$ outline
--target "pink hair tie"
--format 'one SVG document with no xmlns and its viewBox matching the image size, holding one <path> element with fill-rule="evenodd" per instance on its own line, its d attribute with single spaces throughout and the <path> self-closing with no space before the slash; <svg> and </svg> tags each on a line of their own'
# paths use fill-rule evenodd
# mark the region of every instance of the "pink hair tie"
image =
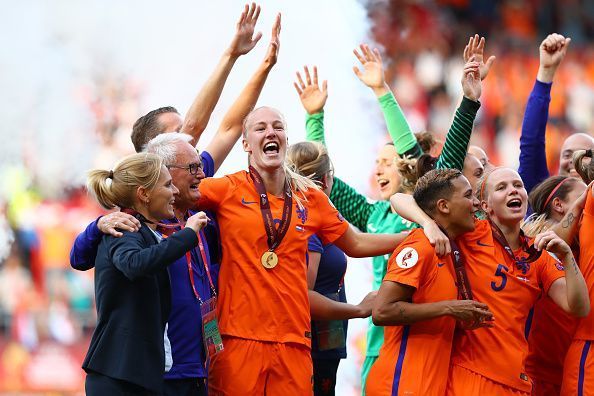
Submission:
<svg viewBox="0 0 594 396">
<path fill-rule="evenodd" d="M 557 185 L 551 192 L 548 196 L 542 208 L 542 212 L 544 212 L 547 206 L 550 202 L 552 199 L 554 195 L 565 182 L 574 178 L 570 177 L 566 177 L 566 178 L 559 182 Z"/>
</svg>

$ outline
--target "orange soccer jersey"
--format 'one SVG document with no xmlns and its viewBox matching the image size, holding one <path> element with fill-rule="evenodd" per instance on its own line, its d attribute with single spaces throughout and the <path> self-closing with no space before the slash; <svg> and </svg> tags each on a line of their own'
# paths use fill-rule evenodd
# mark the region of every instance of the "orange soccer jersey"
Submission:
<svg viewBox="0 0 594 396">
<path fill-rule="evenodd" d="M 594 354 L 591 349 L 591 343 L 594 338 L 594 311 L 590 310 L 589 316 L 579 320 L 575 335 L 566 357 L 564 368 L 562 390 L 562 395 L 576 395 L 585 396 L 594 394 Z M 579 233 L 580 251 L 579 266 L 589 290 L 590 301 L 594 301 L 594 203 L 591 189 L 589 188 Z"/>
<path fill-rule="evenodd" d="M 298 343 L 310 347 L 310 310 L 306 279 L 306 262 L 307 238 L 313 234 L 318 234 L 325 243 L 331 243 L 344 234 L 349 226 L 331 204 L 327 196 L 317 189 L 310 189 L 305 194 L 304 208 L 300 210 L 294 195 L 292 215 L 288 231 L 275 251 L 278 256 L 278 264 L 272 269 L 265 269 L 260 261 L 262 254 L 268 250 L 267 239 L 259 203 L 259 196 L 248 172 L 243 171 L 220 178 L 208 178 L 201 181 L 199 208 L 216 211 L 223 252 L 219 277 L 219 289 L 218 310 L 220 331 L 223 335 L 261 341 Z M 269 194 L 270 207 L 276 223 L 283 211 L 283 199 Z"/>
<path fill-rule="evenodd" d="M 385 328 L 384 341 L 377 360 L 371 368 L 366 385 L 366 394 L 370 396 L 387 395 L 443 395 L 445 391 L 455 322 L 452 317 L 445 316 L 404 326 L 389 326 Z M 457 296 L 457 289 L 455 285 L 452 260 L 449 256 L 439 259 L 421 229 L 416 229 L 397 248 L 389 261 L 387 273 L 383 280 L 404 284 L 415 288 L 412 298 L 412 303 L 428 303 L 446 300 L 455 300 Z"/>
<path fill-rule="evenodd" d="M 559 390 L 561 386 L 564 360 L 577 326 L 578 320 L 564 311 L 548 296 L 542 298 L 536 302 L 527 330 L 529 347 L 529 353 L 526 359 L 526 373 L 539 385 L 532 394 L 536 396 L 543 396 L 548 394 L 539 390 L 549 384 Z"/>
<path fill-rule="evenodd" d="M 489 222 L 485 220 L 477 220 L 475 230 L 457 239 L 467 263 L 467 273 L 475 299 L 487 304 L 494 315 L 494 327 L 460 332 L 456 335 L 452 352 L 452 364 L 460 366 L 477 373 L 491 380 L 523 392 L 531 392 L 531 381 L 525 370 L 525 359 L 528 352 L 528 344 L 526 338 L 526 323 L 531 309 L 538 298 L 542 295 L 546 295 L 552 283 L 565 275 L 563 266 L 547 252 L 543 252 L 539 259 L 521 268 L 510 259 L 501 245 L 494 240 Z M 523 251 L 517 250 L 514 255 L 523 255 Z M 456 381 L 454 376 L 450 381 Z"/>
</svg>

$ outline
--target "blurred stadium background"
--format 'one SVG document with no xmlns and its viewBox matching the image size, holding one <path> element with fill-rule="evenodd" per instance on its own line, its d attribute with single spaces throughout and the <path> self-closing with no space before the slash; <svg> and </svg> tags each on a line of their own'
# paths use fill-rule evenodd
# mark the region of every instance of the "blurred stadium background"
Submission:
<svg viewBox="0 0 594 396">
<path fill-rule="evenodd" d="M 92 271 L 81 273 L 71 270 L 68 263 L 69 249 L 76 234 L 103 212 L 84 191 L 85 170 L 98 166 L 110 168 L 116 159 L 132 151 L 129 136 L 134 119 L 154 108 L 171 104 L 184 113 L 231 38 L 243 3 L 229 0 L 210 2 L 176 0 L 165 2 L 152 1 L 28 0 L 17 2 L 4 1 L 0 29 L 0 90 L 3 103 L 0 107 L 0 379 L 0 394 L 83 394 L 84 374 L 80 368 L 95 321 Z M 338 175 L 372 198 L 377 196 L 372 172 L 376 150 L 389 138 L 373 94 L 360 84 L 350 69 L 357 63 L 351 51 L 362 41 L 381 47 L 389 82 L 414 131 L 430 131 L 443 138 L 461 94 L 462 49 L 473 32 L 487 36 L 486 55 L 497 55 L 495 66 L 484 85 L 473 141 L 485 148 L 494 162 L 515 167 L 519 150 L 518 141 L 525 104 L 538 68 L 538 44 L 550 31 L 572 37 L 571 46 L 554 82 L 547 137 L 547 152 L 554 172 L 561 140 L 573 131 L 593 132 L 594 124 L 594 1 L 509 0 L 369 1 L 344 0 L 285 2 L 265 0 L 257 29 L 265 35 L 254 51 L 237 62 L 202 141 L 210 140 L 223 114 L 263 57 L 274 13 L 283 12 L 280 59 L 269 78 L 259 103 L 275 106 L 287 115 L 291 143 L 304 140 L 304 114 L 292 85 L 295 71 L 306 65 L 318 64 L 322 78 L 328 78 L 330 96 L 326 109 L 327 142 Z M 340 365 L 337 395 L 358 394 L 359 371 L 365 340 L 365 320 L 355 320 L 349 325 L 349 358 Z M 357 302 L 371 287 L 370 263 L 366 260 L 350 260 L 345 284 L 350 301 Z M 237 146 L 218 174 L 233 172 L 245 166 L 245 154 Z"/>
</svg>

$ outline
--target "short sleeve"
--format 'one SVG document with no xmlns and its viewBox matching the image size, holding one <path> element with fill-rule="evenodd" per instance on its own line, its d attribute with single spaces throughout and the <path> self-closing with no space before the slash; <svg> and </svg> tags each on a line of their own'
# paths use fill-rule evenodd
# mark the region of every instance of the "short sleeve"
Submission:
<svg viewBox="0 0 594 396">
<path fill-rule="evenodd" d="M 313 235 L 309 237 L 308 242 L 308 251 L 319 253 L 323 253 L 324 251 L 323 245 L 320 239 L 317 235 Z"/>
<path fill-rule="evenodd" d="M 206 178 L 201 181 L 199 185 L 200 196 L 198 206 L 202 210 L 212 210 L 216 211 L 219 205 L 224 199 L 231 188 L 232 182 L 229 177 L 224 177 L 220 178 Z"/>
<path fill-rule="evenodd" d="M 213 177 L 215 172 L 214 160 L 213 159 L 211 155 L 206 151 L 202 151 L 200 154 L 201 159 L 203 166 L 203 171 L 206 177 Z"/>
<path fill-rule="evenodd" d="M 541 266 L 539 273 L 539 283 L 541 286 L 544 293 L 547 294 L 551 285 L 558 279 L 565 277 L 565 273 L 563 264 L 550 254 L 546 251 L 543 251 L 539 263 Z"/>
<path fill-rule="evenodd" d="M 316 233 L 320 238 L 324 244 L 328 244 L 332 243 L 346 232 L 349 226 L 349 224 L 337 210 L 333 205 L 328 197 L 322 192 L 318 190 L 314 190 L 311 194 L 311 207 L 315 208 L 319 221 L 319 227 Z"/>
<path fill-rule="evenodd" d="M 399 245 L 390 258 L 388 262 L 388 269 L 383 281 L 391 281 L 407 285 L 418 289 L 423 280 L 424 275 L 428 266 L 434 261 L 435 253 L 427 241 L 423 241 L 424 235 L 422 230 L 415 230 Z"/>
</svg>

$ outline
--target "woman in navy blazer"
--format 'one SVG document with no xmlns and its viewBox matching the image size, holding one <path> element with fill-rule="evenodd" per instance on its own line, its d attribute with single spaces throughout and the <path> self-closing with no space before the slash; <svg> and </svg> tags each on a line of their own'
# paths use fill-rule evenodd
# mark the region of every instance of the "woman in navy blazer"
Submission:
<svg viewBox="0 0 594 396">
<path fill-rule="evenodd" d="M 88 187 L 102 206 L 108 209 L 116 207 L 134 209 L 142 225 L 139 232 L 124 232 L 120 239 L 105 234 L 99 246 L 95 264 L 95 292 L 98 321 L 82 368 L 87 372 L 85 387 L 87 395 L 142 395 L 161 394 L 166 363 L 164 343 L 165 327 L 170 308 L 170 287 L 167 267 L 198 244 L 197 233 L 207 222 L 206 214 L 200 212 L 189 218 L 184 229 L 163 240 L 157 228 L 157 222 L 174 217 L 173 206 L 174 196 L 179 192 L 172 183 L 170 174 L 157 155 L 144 153 L 129 156 L 120 161 L 113 171 L 97 170 L 89 172 Z"/>
</svg>

